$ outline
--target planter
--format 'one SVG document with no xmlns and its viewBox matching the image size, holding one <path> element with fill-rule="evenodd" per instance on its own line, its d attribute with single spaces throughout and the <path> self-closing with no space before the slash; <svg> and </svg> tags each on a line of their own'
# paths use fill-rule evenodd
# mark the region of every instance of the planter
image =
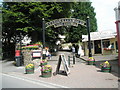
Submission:
<svg viewBox="0 0 120 90">
<path fill-rule="evenodd" d="M 41 70 L 41 76 L 45 78 L 50 77 L 52 76 L 52 72 L 50 71 L 46 72 L 42 72 Z"/>
<path fill-rule="evenodd" d="M 27 69 L 26 67 L 26 74 L 33 74 L 34 72 L 34 68 L 29 68 Z"/>
<path fill-rule="evenodd" d="M 109 67 L 103 67 L 102 65 L 101 70 L 101 72 L 111 72 L 111 66 Z"/>
<path fill-rule="evenodd" d="M 87 61 L 87 64 L 90 65 L 95 65 L 95 61 Z"/>
<path fill-rule="evenodd" d="M 48 77 L 51 77 L 52 75 L 52 69 L 51 65 L 45 65 L 41 67 L 41 77 L 46 77 L 44 78 Z"/>
</svg>

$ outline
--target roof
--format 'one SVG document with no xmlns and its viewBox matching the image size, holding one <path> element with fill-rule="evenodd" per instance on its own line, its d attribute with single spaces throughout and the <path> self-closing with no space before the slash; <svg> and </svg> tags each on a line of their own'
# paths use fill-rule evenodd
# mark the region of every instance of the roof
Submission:
<svg viewBox="0 0 120 90">
<path fill-rule="evenodd" d="M 97 32 L 92 32 L 90 33 L 91 41 L 98 40 L 106 39 L 115 38 L 117 34 L 116 32 L 108 31 L 101 31 Z M 82 35 L 82 42 L 88 41 L 88 35 Z"/>
</svg>

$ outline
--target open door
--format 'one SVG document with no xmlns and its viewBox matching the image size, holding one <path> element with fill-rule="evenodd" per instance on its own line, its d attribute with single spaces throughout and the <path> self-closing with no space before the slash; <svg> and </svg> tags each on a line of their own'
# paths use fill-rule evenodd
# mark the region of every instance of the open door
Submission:
<svg viewBox="0 0 120 90">
<path fill-rule="evenodd" d="M 98 40 L 94 41 L 94 44 L 95 54 L 101 54 L 102 53 L 101 46 L 101 40 Z"/>
</svg>

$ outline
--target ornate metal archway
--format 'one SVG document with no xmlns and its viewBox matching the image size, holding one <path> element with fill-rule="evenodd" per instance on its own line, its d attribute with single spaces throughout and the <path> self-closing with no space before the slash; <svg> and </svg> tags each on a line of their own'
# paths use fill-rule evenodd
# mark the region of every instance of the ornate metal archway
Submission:
<svg viewBox="0 0 120 90">
<path fill-rule="evenodd" d="M 43 31 L 43 48 L 45 48 L 45 29 L 51 26 L 55 26 L 53 27 L 55 28 L 63 26 L 73 26 L 77 27 L 79 25 L 85 26 L 87 28 L 88 34 L 88 39 L 89 53 L 89 57 L 92 57 L 91 48 L 90 34 L 90 23 L 88 15 L 86 21 L 80 20 L 81 19 L 71 18 L 64 18 L 56 19 L 52 21 L 48 22 L 45 23 L 44 17 L 43 20 L 43 27 L 42 25 Z"/>
<path fill-rule="evenodd" d="M 72 26 L 76 26 L 76 28 L 79 24 L 86 27 L 86 22 L 82 20 L 74 18 L 60 18 L 62 19 L 57 19 L 46 23 L 46 28 L 51 27 L 49 26 L 54 26 L 56 29 L 56 27 L 65 26 L 70 26 L 68 25 Z"/>
</svg>

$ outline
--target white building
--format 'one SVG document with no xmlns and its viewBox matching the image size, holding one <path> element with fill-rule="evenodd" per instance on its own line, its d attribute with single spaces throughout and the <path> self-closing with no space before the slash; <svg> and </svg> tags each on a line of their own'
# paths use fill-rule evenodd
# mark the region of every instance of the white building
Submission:
<svg viewBox="0 0 120 90">
<path fill-rule="evenodd" d="M 113 54 L 117 53 L 118 49 L 116 35 L 117 37 L 117 33 L 116 32 L 106 31 L 100 31 L 98 32 L 92 32 L 90 33 L 91 39 L 91 50 L 93 55 L 96 54 Z M 88 55 L 89 50 L 88 49 L 88 35 L 82 35 L 82 39 L 84 52 L 85 55 Z M 113 49 L 106 49 L 111 47 L 110 46 L 110 45 L 113 45 Z"/>
</svg>

